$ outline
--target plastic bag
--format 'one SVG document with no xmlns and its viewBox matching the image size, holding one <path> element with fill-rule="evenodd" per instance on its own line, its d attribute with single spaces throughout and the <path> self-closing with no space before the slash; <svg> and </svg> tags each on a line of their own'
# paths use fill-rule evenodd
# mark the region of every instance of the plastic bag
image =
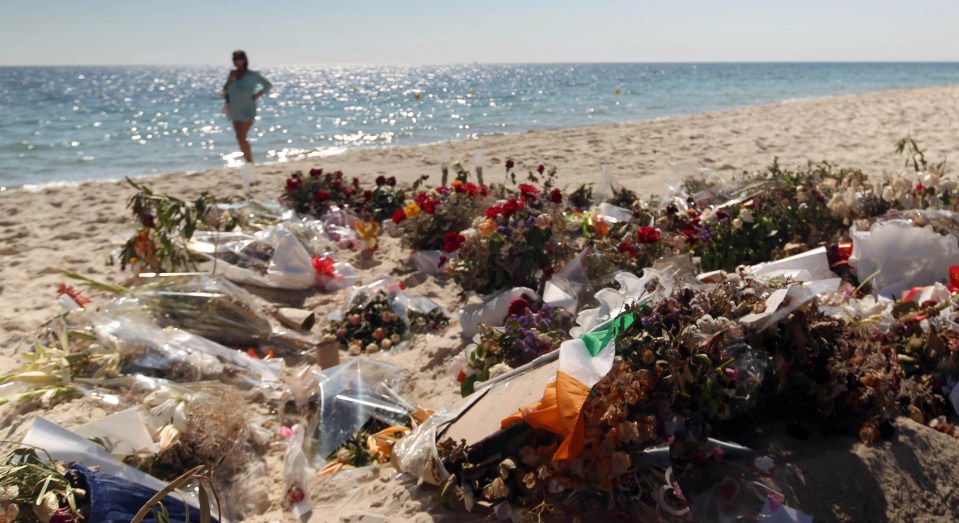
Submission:
<svg viewBox="0 0 959 523">
<path fill-rule="evenodd" d="M 277 349 L 281 355 L 296 355 L 313 350 L 318 341 L 307 336 L 272 326 L 265 313 L 248 292 L 222 277 L 206 275 L 189 275 L 158 278 L 134 290 L 130 296 L 115 300 L 116 307 L 131 304 L 140 305 L 150 312 L 159 325 L 177 327 L 221 344 L 246 349 L 257 346 L 270 349 Z"/>
<path fill-rule="evenodd" d="M 949 267 L 959 261 L 959 245 L 955 236 L 944 236 L 937 233 L 929 226 L 918 228 L 906 221 L 897 219 L 873 224 L 868 231 L 851 231 L 853 242 L 853 251 L 848 263 L 855 269 L 860 281 L 876 273 L 871 283 L 877 295 L 899 298 L 902 292 L 912 288 L 930 285 L 936 282 L 949 283 Z"/>
<path fill-rule="evenodd" d="M 430 298 L 406 291 L 401 284 L 392 278 L 384 278 L 365 285 L 355 286 L 347 291 L 342 310 L 330 314 L 329 318 L 333 321 L 341 320 L 352 311 L 363 309 L 373 302 L 377 294 L 383 294 L 391 309 L 406 326 L 416 332 L 423 332 L 429 329 L 419 325 L 417 319 L 430 315 L 440 315 L 448 319 L 453 316 Z"/>
<path fill-rule="evenodd" d="M 328 255 L 322 255 L 320 266 L 314 262 L 314 257 L 296 235 L 284 226 L 276 226 L 259 232 L 254 235 L 238 233 L 196 233 L 189 246 L 192 251 L 205 255 L 214 261 L 214 271 L 237 283 L 293 290 L 302 290 L 318 286 L 326 290 L 333 290 L 351 285 L 359 277 L 350 264 L 337 262 Z M 333 263 L 324 263 L 329 258 Z"/>
<path fill-rule="evenodd" d="M 114 304 L 99 314 L 90 314 L 89 320 L 98 339 L 101 344 L 116 351 L 122 358 L 121 372 L 125 374 L 140 374 L 183 382 L 190 382 L 211 379 L 257 387 L 278 387 L 276 368 L 272 365 L 183 330 L 159 327 L 153 320 L 138 310 Z"/>
<path fill-rule="evenodd" d="M 296 219 L 295 214 L 281 205 L 277 202 L 263 198 L 256 198 L 236 203 L 218 203 L 213 206 L 214 211 L 220 215 L 215 218 L 220 225 L 233 224 L 233 230 L 248 231 L 259 231 L 274 226 L 279 223 L 286 222 Z"/>
<path fill-rule="evenodd" d="M 502 324 L 508 314 L 509 304 L 515 299 L 521 297 L 537 300 L 538 296 L 534 290 L 524 287 L 517 287 L 510 290 L 500 292 L 484 299 L 482 303 L 464 305 L 457 313 L 464 337 L 471 338 L 481 332 L 480 325 L 498 326 Z"/>
<path fill-rule="evenodd" d="M 327 237 L 342 247 L 348 247 L 352 246 L 354 241 L 358 239 L 355 229 L 355 224 L 359 219 L 346 209 L 333 207 L 330 211 L 320 217 L 320 220 L 323 225 L 323 229 Z"/>
<path fill-rule="evenodd" d="M 411 259 L 412 263 L 423 273 L 433 276 L 443 274 L 448 266 L 451 254 L 438 250 L 421 250 L 413 252 Z"/>
<path fill-rule="evenodd" d="M 317 466 L 326 462 L 328 457 L 362 428 L 372 417 L 389 425 L 409 425 L 409 414 L 415 409 L 395 392 L 402 379 L 396 367 L 385 363 L 364 359 L 358 359 L 322 371 L 318 375 L 318 388 L 319 410 L 308 431 L 314 438 L 312 445 L 313 463 Z"/>
<path fill-rule="evenodd" d="M 297 424 L 292 427 L 292 435 L 289 440 L 284 456 L 283 465 L 283 475 L 286 498 L 292 505 L 295 517 L 301 518 L 312 511 L 309 493 L 309 479 L 315 473 L 309 466 L 308 460 L 303 450 L 305 435 L 305 430 L 303 426 Z"/>
<path fill-rule="evenodd" d="M 450 417 L 444 414 L 438 413 L 428 418 L 424 423 L 415 428 L 413 432 L 400 439 L 392 448 L 391 463 L 398 471 L 409 474 L 431 485 L 438 485 L 449 477 L 449 473 L 445 468 L 439 456 L 436 446 L 437 429 L 449 421 Z"/>
</svg>

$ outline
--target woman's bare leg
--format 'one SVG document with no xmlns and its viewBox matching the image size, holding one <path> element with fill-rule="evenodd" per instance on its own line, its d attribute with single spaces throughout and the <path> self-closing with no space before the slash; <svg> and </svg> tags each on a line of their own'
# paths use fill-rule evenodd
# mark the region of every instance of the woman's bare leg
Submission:
<svg viewBox="0 0 959 523">
<path fill-rule="evenodd" d="M 237 141 L 247 163 L 253 163 L 253 158 L 250 146 L 248 141 L 247 136 L 252 126 L 253 122 L 252 120 L 243 122 L 241 121 L 234 121 L 233 124 L 235 130 Z"/>
</svg>

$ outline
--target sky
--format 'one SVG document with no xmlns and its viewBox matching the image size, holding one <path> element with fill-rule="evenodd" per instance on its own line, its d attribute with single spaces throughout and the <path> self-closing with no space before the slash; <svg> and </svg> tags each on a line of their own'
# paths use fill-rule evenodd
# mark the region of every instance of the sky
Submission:
<svg viewBox="0 0 959 523">
<path fill-rule="evenodd" d="M 168 0 L 156 3 L 131 0 L 4 0 L 0 22 L 0 65 L 229 65 L 231 50 L 246 49 L 254 66 L 297 64 L 418 64 L 528 62 L 779 62 L 802 61 L 958 61 L 959 57 L 959 2 L 952 0 L 815 0 L 793 1 L 763 0 L 578 0 L 489 0 L 465 2 L 453 0 L 347 0 L 336 2 L 300 0 L 246 1 Z"/>
</svg>

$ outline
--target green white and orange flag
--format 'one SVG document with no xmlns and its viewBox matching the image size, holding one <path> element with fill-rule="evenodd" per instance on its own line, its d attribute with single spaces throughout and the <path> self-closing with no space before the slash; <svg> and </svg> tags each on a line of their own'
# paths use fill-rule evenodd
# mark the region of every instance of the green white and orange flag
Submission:
<svg viewBox="0 0 959 523">
<path fill-rule="evenodd" d="M 501 422 L 502 429 L 524 420 L 532 427 L 548 430 L 564 437 L 564 441 L 554 454 L 554 461 L 560 461 L 579 455 L 584 445 L 585 424 L 581 411 L 591 388 L 611 370 L 615 354 L 615 339 L 618 334 L 629 328 L 635 319 L 632 313 L 623 313 L 597 326 L 590 332 L 562 343 L 559 349 L 559 360 L 556 378 L 547 385 L 542 398 L 538 403 L 522 408 Z"/>
</svg>

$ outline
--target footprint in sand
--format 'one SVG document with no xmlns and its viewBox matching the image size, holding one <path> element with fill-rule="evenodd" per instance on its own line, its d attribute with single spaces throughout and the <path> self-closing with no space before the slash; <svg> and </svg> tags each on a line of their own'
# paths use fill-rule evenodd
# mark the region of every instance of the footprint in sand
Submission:
<svg viewBox="0 0 959 523">
<path fill-rule="evenodd" d="M 20 249 L 15 247 L 7 247 L 5 248 L 0 248 L 0 256 L 11 256 L 20 254 Z"/>
<path fill-rule="evenodd" d="M 65 240 L 67 241 L 80 239 L 82 237 L 80 233 L 74 232 L 70 232 L 72 233 L 67 233 L 58 235 L 52 238 L 54 240 Z"/>
</svg>

